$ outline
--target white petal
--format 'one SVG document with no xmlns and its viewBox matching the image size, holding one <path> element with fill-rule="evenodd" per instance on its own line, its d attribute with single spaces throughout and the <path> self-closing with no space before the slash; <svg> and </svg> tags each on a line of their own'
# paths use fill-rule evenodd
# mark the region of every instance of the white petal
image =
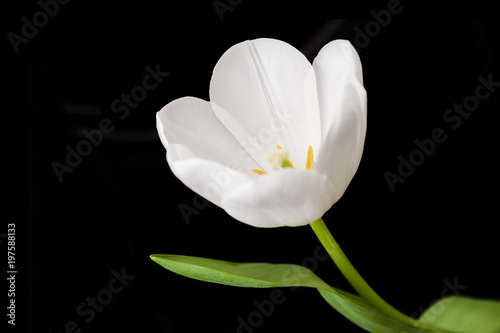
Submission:
<svg viewBox="0 0 500 333">
<path fill-rule="evenodd" d="M 321 217 L 334 203 L 333 190 L 326 176 L 314 171 L 284 169 L 260 177 L 251 182 L 244 184 L 230 193 L 222 200 L 221 205 L 227 213 L 236 219 L 253 226 L 260 227 L 299 226 L 308 224 Z"/>
<path fill-rule="evenodd" d="M 189 188 L 201 196 L 220 207 L 222 198 L 235 189 L 251 180 L 251 178 L 242 172 L 211 161 L 197 158 L 183 159 L 178 156 L 186 154 L 182 151 L 187 147 L 180 145 L 170 145 L 167 151 L 167 160 L 171 169 L 175 176 L 185 184 Z"/>
<path fill-rule="evenodd" d="M 256 176 L 251 170 L 258 166 L 255 162 L 238 143 L 214 114 L 209 103 L 200 99 L 192 97 L 185 97 L 173 101 L 164 107 L 157 115 L 157 126 L 160 138 L 167 150 L 167 160 L 174 174 L 185 184 L 194 191 L 218 205 L 223 194 L 242 183 Z"/>
<path fill-rule="evenodd" d="M 366 92 L 363 85 L 361 62 L 355 49 L 348 41 L 336 40 L 329 43 L 322 48 L 312 64 L 316 73 L 322 132 L 322 144 L 316 160 L 315 170 L 327 175 L 337 191 L 336 195 L 337 199 L 341 197 L 355 173 L 359 165 L 362 153 L 366 131 Z"/>
<path fill-rule="evenodd" d="M 271 171 L 270 165 L 266 161 L 267 155 L 276 150 L 277 143 L 292 153 L 291 159 L 297 167 L 305 164 L 307 146 L 319 147 L 320 135 L 319 111 L 317 101 L 315 73 L 311 65 L 304 55 L 287 43 L 272 39 L 263 38 L 236 44 L 224 53 L 215 67 L 210 85 L 210 99 L 216 115 L 236 138 L 258 162 L 262 170 Z"/>
</svg>

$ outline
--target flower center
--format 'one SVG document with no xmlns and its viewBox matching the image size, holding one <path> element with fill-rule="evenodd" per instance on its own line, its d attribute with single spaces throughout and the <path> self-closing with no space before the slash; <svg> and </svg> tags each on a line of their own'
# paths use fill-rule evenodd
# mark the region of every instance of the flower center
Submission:
<svg viewBox="0 0 500 333">
<path fill-rule="evenodd" d="M 293 163 L 290 159 L 291 155 L 290 152 L 285 149 L 283 149 L 280 145 L 276 145 L 278 150 L 279 151 L 268 154 L 267 160 L 272 166 L 272 170 L 275 171 L 284 168 L 294 168 Z M 308 170 L 312 170 L 315 164 L 314 159 L 313 150 L 311 146 L 309 146 L 307 152 L 306 163 L 305 168 Z M 259 175 L 263 175 L 268 172 L 258 169 L 251 170 Z"/>
<path fill-rule="evenodd" d="M 276 152 L 270 153 L 267 158 L 267 160 L 272 166 L 273 171 L 275 171 L 284 167 L 293 167 L 293 164 L 289 159 L 291 155 L 290 152 L 285 149 L 282 149 L 278 144 L 278 151 Z"/>
</svg>

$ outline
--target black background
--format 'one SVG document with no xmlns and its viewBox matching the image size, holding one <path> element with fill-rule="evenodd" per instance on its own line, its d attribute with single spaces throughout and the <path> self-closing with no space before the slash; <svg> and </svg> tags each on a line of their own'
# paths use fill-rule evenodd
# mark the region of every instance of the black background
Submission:
<svg viewBox="0 0 500 333">
<path fill-rule="evenodd" d="M 368 126 L 364 154 L 357 173 L 341 200 L 323 218 L 359 272 L 387 301 L 409 315 L 420 311 L 445 292 L 445 280 L 467 286 L 463 295 L 500 299 L 498 264 L 498 233 L 499 143 L 498 134 L 500 94 L 496 91 L 454 131 L 442 118 L 445 111 L 475 92 L 479 75 L 499 81 L 497 23 L 487 20 L 410 19 L 411 5 L 407 6 L 363 46 L 356 38 L 356 29 L 364 30 L 374 19 L 367 10 L 360 20 L 243 20 L 244 12 L 252 6 L 243 1 L 221 21 L 211 6 L 198 8 L 200 20 L 116 20 L 103 17 L 82 19 L 78 4 L 68 4 L 16 55 L 29 61 L 29 225 L 19 237 L 29 253 L 29 268 L 20 277 L 29 292 L 29 315 L 18 313 L 19 322 L 30 322 L 30 332 L 63 332 L 68 322 L 74 321 L 82 332 L 237 332 L 237 317 L 247 318 L 256 309 L 253 302 L 269 299 L 271 290 L 234 288 L 190 280 L 164 270 L 148 258 L 153 253 L 182 254 L 243 262 L 259 261 L 301 264 L 319 246 L 310 227 L 259 229 L 237 222 L 212 204 L 185 220 L 178 209 L 181 204 L 193 207 L 193 193 L 171 174 L 165 159 L 165 151 L 155 133 L 155 113 L 169 101 L 187 95 L 208 99 L 208 88 L 212 69 L 223 52 L 239 41 L 262 37 L 279 38 L 302 50 L 311 61 L 321 46 L 332 39 L 347 38 L 359 49 L 368 99 Z M 329 307 L 313 289 L 283 290 L 286 299 L 254 332 L 320 331 L 347 332 L 362 331 Z M 81 128 L 91 129 L 108 116 L 117 127 L 60 183 L 50 163 L 64 162 L 67 146 L 75 148 L 81 139 Z M 430 138 L 433 129 L 442 128 L 448 137 L 393 193 L 384 178 L 385 171 L 397 172 L 399 155 L 406 157 L 417 148 L 413 140 Z M 157 66 L 171 74 L 122 120 L 110 110 L 111 102 L 141 83 L 147 66 Z M 88 324 L 76 311 L 78 305 L 107 288 L 114 269 L 135 277 Z M 320 261 L 316 273 L 332 285 L 351 290 L 331 261 Z M 10 30 L 19 33 L 22 23 L 16 16 Z M 29 15 L 39 9 L 35 6 L 18 16 Z M 15 213 L 8 217 L 21 223 Z"/>
</svg>

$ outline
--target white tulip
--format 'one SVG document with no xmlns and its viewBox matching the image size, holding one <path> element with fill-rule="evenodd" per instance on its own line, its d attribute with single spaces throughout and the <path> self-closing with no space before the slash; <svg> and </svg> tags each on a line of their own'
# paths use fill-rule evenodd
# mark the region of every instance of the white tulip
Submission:
<svg viewBox="0 0 500 333">
<path fill-rule="evenodd" d="M 192 190 L 220 207 L 237 220 L 256 227 L 300 226 L 308 224 L 318 219 L 340 199 L 358 168 L 362 154 L 366 130 L 366 92 L 363 86 L 362 69 L 357 52 L 347 40 L 334 40 L 322 48 L 311 65 L 302 53 L 287 43 L 278 40 L 263 38 L 236 44 L 225 52 L 215 66 L 210 85 L 210 102 L 194 97 L 183 97 L 169 103 L 157 113 L 157 126 L 160 138 L 167 151 L 167 161 L 174 175 Z"/>
</svg>

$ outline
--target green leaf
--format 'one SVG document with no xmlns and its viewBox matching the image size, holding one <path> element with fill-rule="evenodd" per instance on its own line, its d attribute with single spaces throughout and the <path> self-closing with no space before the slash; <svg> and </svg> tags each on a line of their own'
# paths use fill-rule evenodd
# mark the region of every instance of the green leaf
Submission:
<svg viewBox="0 0 500 333">
<path fill-rule="evenodd" d="M 412 333 L 425 333 L 429 332 L 450 333 L 447 331 L 439 330 L 424 324 L 418 326 L 418 322 L 408 323 L 395 319 L 384 314 L 369 305 L 361 298 L 346 292 L 341 291 L 337 289 L 338 294 L 322 290 L 318 290 L 323 298 L 335 309 L 345 317 L 362 328 L 370 332 L 385 332 Z"/>
<path fill-rule="evenodd" d="M 500 333 L 500 302 L 492 300 L 470 298 L 462 296 L 451 296 L 442 299 L 436 302 L 428 309 L 423 313 L 419 320 L 425 323 L 431 324 L 436 327 L 464 333 L 474 333 L 478 332 L 485 333 Z"/>
<path fill-rule="evenodd" d="M 431 329 L 424 324 L 420 327 L 394 319 L 370 306 L 360 297 L 330 286 L 305 267 L 289 264 L 251 263 L 236 263 L 211 259 L 185 256 L 156 254 L 151 256 L 152 260 L 167 269 L 184 276 L 199 280 L 232 286 L 260 288 L 291 287 L 299 286 L 317 289 L 326 301 L 339 312 L 352 322 L 370 332 L 404 332 L 409 333 L 446 332 L 442 330 Z M 334 324 L 332 324 L 332 331 L 335 331 Z"/>
<path fill-rule="evenodd" d="M 205 258 L 175 255 L 166 255 L 157 254 L 151 255 L 151 259 L 163 267 L 178 274 L 195 279 L 208 282 L 240 287 L 265 288 L 305 286 L 313 288 L 321 288 L 326 289 L 330 287 L 307 268 L 297 265 L 261 263 L 237 263 Z"/>
</svg>

